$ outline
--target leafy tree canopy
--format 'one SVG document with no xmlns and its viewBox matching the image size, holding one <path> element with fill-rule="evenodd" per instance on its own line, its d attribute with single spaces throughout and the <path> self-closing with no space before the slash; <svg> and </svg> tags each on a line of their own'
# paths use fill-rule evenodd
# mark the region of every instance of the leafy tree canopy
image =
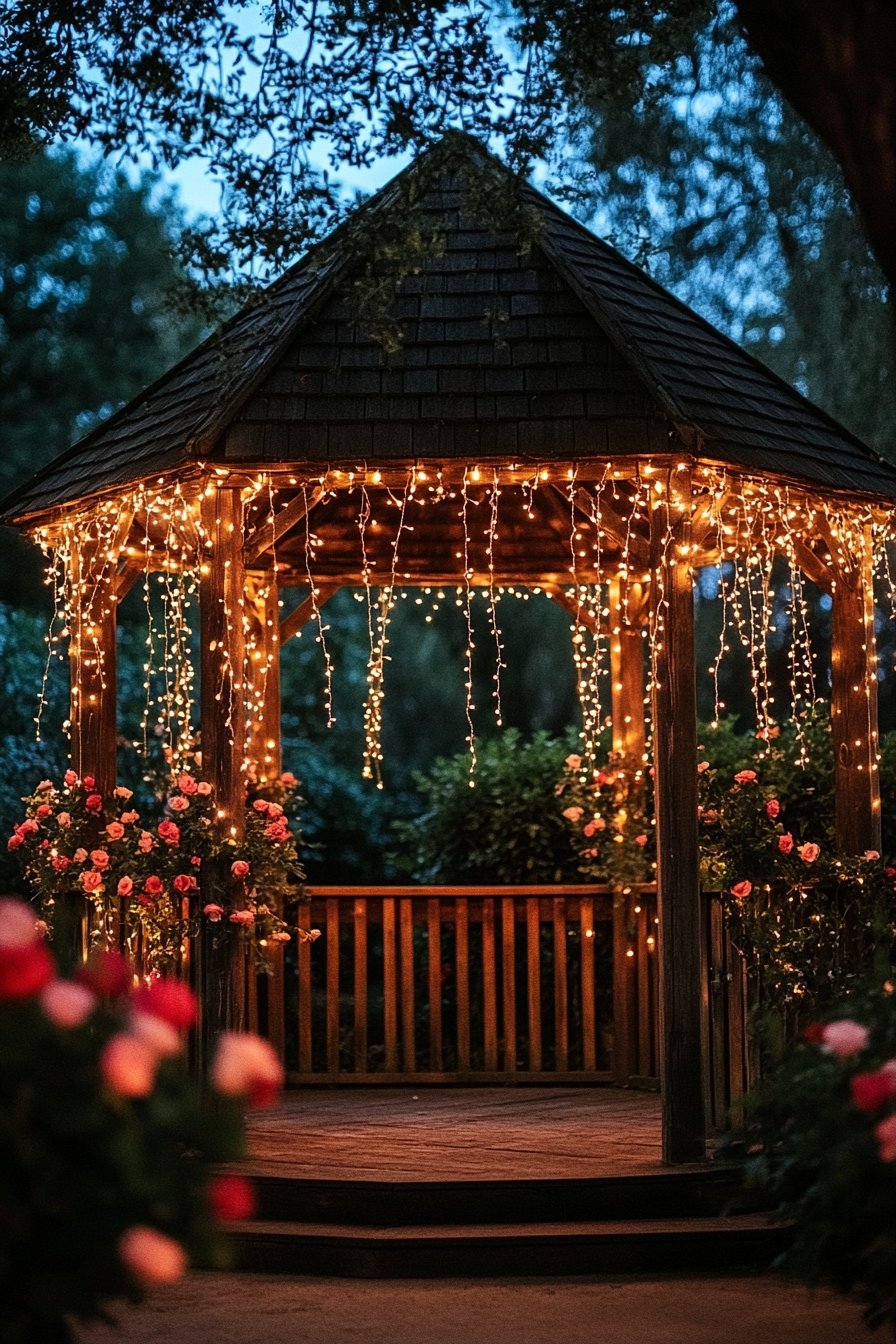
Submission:
<svg viewBox="0 0 896 1344">
<path fill-rule="evenodd" d="M 562 160 L 585 108 L 612 94 L 621 101 L 650 98 L 657 80 L 692 60 L 694 39 L 727 0 L 560 0 L 519 0 L 503 9 L 478 0 L 278 0 L 264 6 L 239 0 L 223 8 L 211 0 L 21 0 L 5 7 L 0 32 L 0 154 L 22 156 L 36 140 L 83 137 L 111 152 L 150 156 L 157 167 L 200 159 L 222 188 L 222 219 L 187 234 L 187 249 L 209 274 L 233 260 L 265 270 L 280 265 L 333 223 L 346 201 L 325 165 L 360 167 L 458 127 L 502 145 L 509 162 L 523 170 L 538 156 Z M 732 0 L 777 84 L 835 149 L 863 211 L 885 273 L 894 276 L 893 229 L 880 229 L 881 201 L 891 223 L 896 192 L 896 81 L 896 19 L 890 0 L 845 5 L 836 0 Z M 859 129 L 845 135 L 843 119 Z"/>
</svg>

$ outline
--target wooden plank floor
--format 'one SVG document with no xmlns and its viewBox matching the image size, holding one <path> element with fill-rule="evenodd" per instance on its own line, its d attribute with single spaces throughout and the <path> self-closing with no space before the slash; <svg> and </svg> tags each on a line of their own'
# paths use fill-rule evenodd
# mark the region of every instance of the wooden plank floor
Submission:
<svg viewBox="0 0 896 1344">
<path fill-rule="evenodd" d="M 352 1088 L 306 1089 L 288 1093 L 277 1109 L 249 1116 L 249 1152 L 254 1165 L 271 1174 L 307 1179 L 376 1181 L 558 1179 L 659 1173 L 662 1169 L 660 1131 L 660 1097 L 654 1093 L 599 1087 Z"/>
</svg>

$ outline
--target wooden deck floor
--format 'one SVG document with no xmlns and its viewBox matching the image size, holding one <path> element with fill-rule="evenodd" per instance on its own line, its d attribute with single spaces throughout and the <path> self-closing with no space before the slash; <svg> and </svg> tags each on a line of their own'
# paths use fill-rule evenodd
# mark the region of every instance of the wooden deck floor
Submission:
<svg viewBox="0 0 896 1344">
<path fill-rule="evenodd" d="M 662 1171 L 660 1139 L 660 1097 L 654 1093 L 603 1087 L 500 1087 L 433 1089 L 351 1087 L 344 1089 L 306 1089 L 288 1093 L 277 1109 L 249 1116 L 249 1148 L 253 1165 L 271 1174 L 314 1179 L 376 1181 L 554 1179 L 651 1174 Z"/>
</svg>

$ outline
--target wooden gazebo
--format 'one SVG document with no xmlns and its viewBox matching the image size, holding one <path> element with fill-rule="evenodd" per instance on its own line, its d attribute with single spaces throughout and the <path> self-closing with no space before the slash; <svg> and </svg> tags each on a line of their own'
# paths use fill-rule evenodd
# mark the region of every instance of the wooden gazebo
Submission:
<svg viewBox="0 0 896 1344">
<path fill-rule="evenodd" d="M 200 608 L 202 754 L 222 808 L 238 827 L 247 767 L 262 778 L 280 770 L 278 649 L 345 584 L 377 592 L 371 609 L 382 623 L 398 587 L 538 585 L 567 607 L 576 630 L 606 633 L 611 668 L 614 745 L 637 758 L 644 752 L 645 627 L 649 649 L 657 839 L 664 1152 L 670 1162 L 704 1155 L 704 1000 L 698 887 L 693 573 L 741 556 L 761 576 L 777 557 L 833 597 L 832 711 L 839 843 L 849 853 L 880 847 L 873 580 L 874 540 L 886 537 L 896 488 L 895 469 L 619 255 L 463 137 L 452 136 L 423 157 L 169 373 L 19 489 L 6 506 L 8 516 L 56 556 L 70 636 L 72 764 L 108 791 L 114 784 L 116 607 L 132 583 L 151 570 L 196 576 Z M 367 333 L 355 304 L 359 266 L 366 285 L 396 273 L 394 256 L 363 244 L 366 223 L 379 224 L 392 211 L 437 240 L 409 274 L 400 266 L 391 312 L 403 335 L 391 354 Z M 516 197 L 527 238 L 480 223 L 468 213 L 467 176 L 471 163 Z M 383 665 L 372 641 L 367 764 L 375 771 Z M 308 591 L 292 613 L 281 619 L 277 595 L 290 585 Z"/>
</svg>

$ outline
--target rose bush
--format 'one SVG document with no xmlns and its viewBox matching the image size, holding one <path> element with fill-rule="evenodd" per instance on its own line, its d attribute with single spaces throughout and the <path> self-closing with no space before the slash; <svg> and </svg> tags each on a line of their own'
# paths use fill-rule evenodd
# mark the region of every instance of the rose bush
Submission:
<svg viewBox="0 0 896 1344">
<path fill-rule="evenodd" d="M 224 1037 L 211 1069 L 211 1086 L 203 1091 L 188 1075 L 181 1053 L 186 1031 L 196 1017 L 196 1004 L 187 986 L 159 979 L 132 993 L 133 970 L 117 952 L 99 952 L 71 979 L 60 978 L 32 910 L 14 899 L 0 898 L 0 1146 L 3 1176 L 0 1182 L 0 1283 L 6 1344 L 51 1344 L 71 1338 L 70 1320 L 108 1319 L 108 1305 L 118 1299 L 139 1301 L 148 1288 L 176 1281 L 190 1263 L 222 1265 L 228 1259 L 222 1221 L 249 1216 L 255 1206 L 251 1185 L 241 1176 L 216 1171 L 216 1165 L 244 1157 L 244 1107 L 272 1103 L 282 1083 L 282 1068 L 269 1044 L 255 1037 Z"/>
<path fill-rule="evenodd" d="M 863 1300 L 869 1325 L 887 1324 L 896 1333 L 896 1235 L 893 1214 L 896 1203 L 896 999 L 892 982 L 878 983 L 835 1008 L 826 1022 L 813 1022 L 776 1071 L 765 1080 L 752 1099 L 748 1136 L 753 1148 L 747 1171 L 752 1184 L 774 1199 L 781 1216 L 794 1223 L 794 1238 L 781 1267 L 811 1283 L 827 1285 Z"/>
<path fill-rule="evenodd" d="M 96 792 L 93 778 L 79 778 L 70 769 L 59 786 L 46 779 L 26 801 L 26 813 L 6 844 L 22 861 L 26 878 L 40 901 L 43 915 L 52 928 L 63 902 L 86 901 L 93 909 L 92 931 L 95 941 L 111 943 L 121 938 L 149 973 L 177 962 L 184 940 L 198 930 L 202 909 L 212 922 L 243 931 L 257 951 L 289 937 L 282 913 L 287 896 L 297 897 L 302 876 L 295 837 L 284 807 L 296 785 L 292 775 L 248 798 L 242 838 L 238 841 L 217 808 L 211 785 L 184 770 L 173 777 L 161 800 L 161 808 L 137 810 L 131 790 L 119 787 L 108 800 Z"/>
</svg>

